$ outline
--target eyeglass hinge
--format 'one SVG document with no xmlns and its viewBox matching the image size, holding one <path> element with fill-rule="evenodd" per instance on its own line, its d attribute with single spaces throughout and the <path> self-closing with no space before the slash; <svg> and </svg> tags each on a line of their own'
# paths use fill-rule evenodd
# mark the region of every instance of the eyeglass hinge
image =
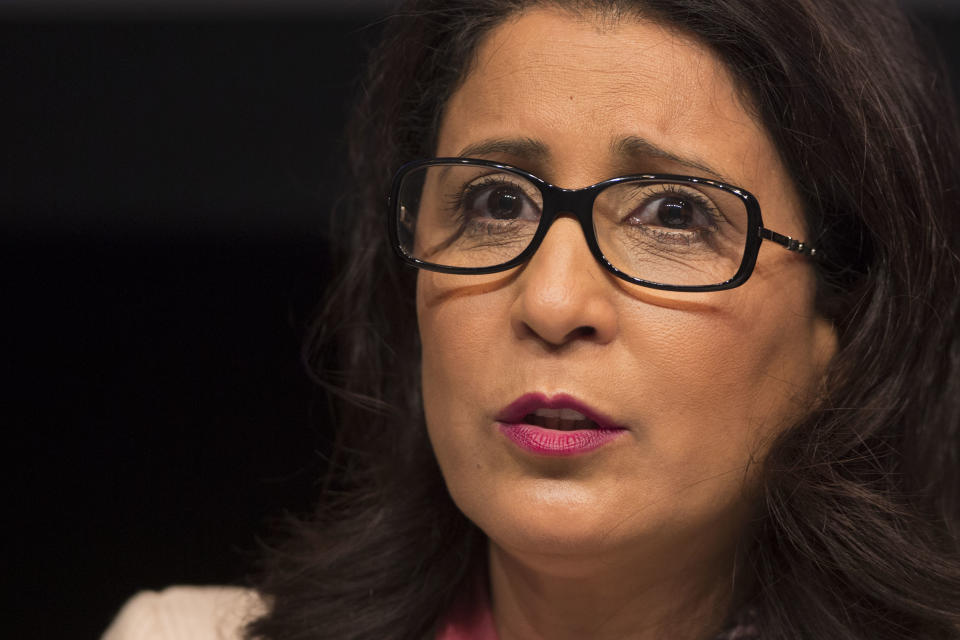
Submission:
<svg viewBox="0 0 960 640">
<path fill-rule="evenodd" d="M 773 241 L 781 245 L 791 251 L 807 255 L 811 257 L 817 255 L 817 250 L 811 247 L 804 242 L 795 239 L 789 236 L 781 234 L 766 228 L 761 227 L 759 230 L 759 237 Z"/>
</svg>

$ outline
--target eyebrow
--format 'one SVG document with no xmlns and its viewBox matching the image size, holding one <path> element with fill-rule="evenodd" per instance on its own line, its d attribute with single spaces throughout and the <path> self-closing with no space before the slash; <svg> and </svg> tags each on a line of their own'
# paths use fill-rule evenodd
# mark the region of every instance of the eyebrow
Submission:
<svg viewBox="0 0 960 640">
<path fill-rule="evenodd" d="M 722 182 L 732 183 L 721 173 L 698 158 L 684 157 L 669 151 L 639 136 L 624 136 L 613 141 L 610 146 L 611 151 L 615 156 L 626 157 L 632 159 L 645 159 L 654 158 L 663 159 L 708 175 Z M 548 160 L 551 154 L 547 145 L 539 140 L 527 137 L 519 138 L 497 138 L 479 141 L 463 147 L 457 157 L 473 157 L 505 154 L 533 162 L 542 162 Z"/>
<path fill-rule="evenodd" d="M 704 162 L 700 159 L 680 156 L 658 146 L 643 138 L 635 136 L 627 136 L 614 141 L 611 145 L 611 150 L 615 155 L 633 157 L 664 159 L 680 165 L 706 173 L 722 182 L 731 183 L 721 173 Z"/>
<path fill-rule="evenodd" d="M 547 159 L 550 154 L 547 145 L 540 141 L 532 138 L 498 139 L 483 140 L 469 145 L 460 150 L 459 157 L 483 156 L 497 154 L 506 154 L 529 160 L 541 161 Z"/>
</svg>

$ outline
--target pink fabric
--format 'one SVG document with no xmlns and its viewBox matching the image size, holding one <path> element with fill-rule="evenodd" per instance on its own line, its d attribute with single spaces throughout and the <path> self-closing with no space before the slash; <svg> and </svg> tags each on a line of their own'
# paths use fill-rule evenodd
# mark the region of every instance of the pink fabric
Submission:
<svg viewBox="0 0 960 640">
<path fill-rule="evenodd" d="M 499 640 L 494 623 L 485 580 L 477 579 L 473 589 L 463 591 L 438 625 L 436 640 Z M 759 640 L 756 629 L 752 622 L 756 612 L 749 608 L 740 617 L 739 624 L 716 637 L 715 640 Z"/>
<path fill-rule="evenodd" d="M 484 580 L 477 580 L 472 591 L 468 590 L 463 592 L 438 625 L 436 640 L 498 640 L 498 636 L 495 628 L 486 585 Z"/>
</svg>

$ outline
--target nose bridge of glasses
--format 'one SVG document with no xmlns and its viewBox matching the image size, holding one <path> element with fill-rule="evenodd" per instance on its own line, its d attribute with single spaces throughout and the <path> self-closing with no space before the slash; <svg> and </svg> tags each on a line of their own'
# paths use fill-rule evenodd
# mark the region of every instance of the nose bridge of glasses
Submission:
<svg viewBox="0 0 960 640">
<path fill-rule="evenodd" d="M 595 237 L 592 220 L 592 207 L 599 188 L 589 187 L 582 189 L 564 189 L 547 184 L 542 190 L 543 198 L 540 226 L 529 250 L 528 259 L 537 251 L 558 218 L 565 217 L 572 217 L 579 222 L 584 240 L 589 251 L 599 262 L 603 263 Z"/>
<path fill-rule="evenodd" d="M 589 245 L 592 234 L 592 209 L 597 190 L 594 186 L 582 189 L 565 189 L 557 187 L 552 187 L 544 192 L 542 231 L 544 234 L 557 218 L 566 214 L 576 218 L 579 222 Z"/>
</svg>

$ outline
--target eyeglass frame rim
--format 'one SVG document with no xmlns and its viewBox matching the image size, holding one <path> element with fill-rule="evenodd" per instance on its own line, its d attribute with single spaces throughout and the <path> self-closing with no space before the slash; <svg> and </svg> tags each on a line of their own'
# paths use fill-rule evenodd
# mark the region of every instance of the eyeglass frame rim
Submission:
<svg viewBox="0 0 960 640">
<path fill-rule="evenodd" d="M 457 157 L 438 157 L 407 162 L 395 172 L 387 202 L 387 229 L 394 252 L 406 263 L 421 269 L 448 274 L 481 275 L 506 271 L 521 265 L 531 259 L 561 212 L 574 216 L 578 221 L 592 255 L 605 269 L 617 277 L 633 284 L 659 290 L 685 292 L 703 292 L 729 290 L 744 284 L 755 269 L 762 240 L 768 240 L 785 249 L 811 258 L 821 258 L 820 252 L 808 243 L 763 227 L 761 210 L 757 198 L 746 189 L 713 179 L 677 174 L 634 174 L 614 177 L 580 189 L 568 189 L 554 185 L 536 175 L 512 165 L 484 159 Z M 596 238 L 593 220 L 593 207 L 597 195 L 608 187 L 619 183 L 639 180 L 704 184 L 737 196 L 743 203 L 747 211 L 747 237 L 742 261 L 736 274 L 724 282 L 710 285 L 668 285 L 633 277 L 611 264 L 602 251 Z M 397 225 L 399 220 L 399 196 L 404 178 L 414 170 L 440 165 L 483 166 L 516 174 L 534 183 L 543 197 L 541 215 L 537 229 L 526 248 L 511 261 L 488 267 L 459 267 L 445 266 L 421 260 L 405 253 L 401 246 Z"/>
</svg>

